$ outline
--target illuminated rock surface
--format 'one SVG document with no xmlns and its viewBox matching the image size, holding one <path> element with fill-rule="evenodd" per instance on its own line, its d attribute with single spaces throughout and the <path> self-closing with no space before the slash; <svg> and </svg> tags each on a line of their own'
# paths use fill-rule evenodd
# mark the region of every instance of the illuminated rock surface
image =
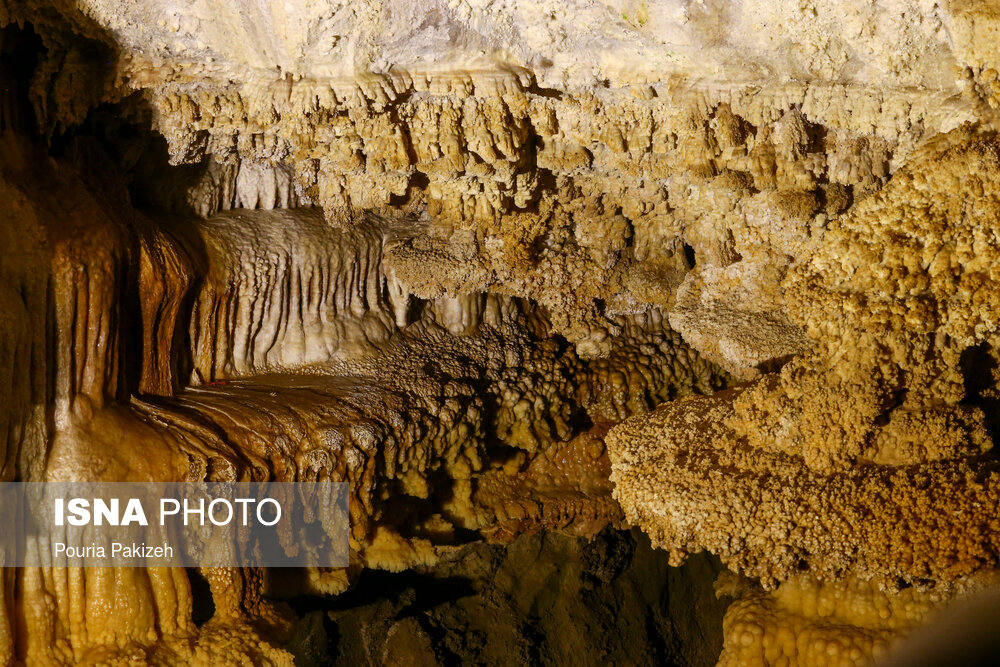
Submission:
<svg viewBox="0 0 1000 667">
<path fill-rule="evenodd" d="M 333 480 L 350 484 L 351 567 L 291 574 L 252 570 L 4 570 L 0 662 L 38 664 L 228 663 L 478 661 L 493 663 L 864 664 L 955 596 L 986 586 L 999 555 L 1000 468 L 992 448 L 1000 423 L 1000 143 L 994 123 L 1000 96 L 1000 12 L 984 1 L 813 2 L 637 0 L 450 2 L 0 0 L 0 199 L 0 434 L 3 480 Z M 453 596 L 429 592 L 462 582 Z"/>
</svg>

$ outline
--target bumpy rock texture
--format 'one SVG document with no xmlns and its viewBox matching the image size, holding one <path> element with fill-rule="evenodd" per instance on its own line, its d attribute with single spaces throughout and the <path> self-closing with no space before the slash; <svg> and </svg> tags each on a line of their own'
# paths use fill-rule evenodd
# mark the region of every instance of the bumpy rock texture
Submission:
<svg viewBox="0 0 1000 667">
<path fill-rule="evenodd" d="M 102 152 L 92 141 L 76 140 L 62 161 L 50 161 L 14 135 L 6 137 L 3 172 L 12 207 L 6 229 L 12 247 L 10 340 L 8 478 L 127 480 L 330 480 L 350 483 L 352 566 L 346 570 L 310 571 L 276 589 L 316 595 L 340 594 L 363 567 L 393 570 L 431 566 L 477 533 L 499 544 L 546 528 L 590 537 L 623 520 L 607 479 L 610 469 L 602 438 L 609 425 L 678 395 L 718 388 L 725 376 L 691 349 L 655 314 L 626 317 L 608 358 L 587 360 L 548 333 L 548 318 L 534 305 L 518 298 L 484 294 L 424 301 L 401 289 L 383 259 L 398 233 L 393 223 L 375 217 L 346 229 L 330 229 L 316 210 L 240 211 L 201 220 L 171 216 L 150 219 L 128 207 L 121 189 L 96 198 L 77 165 L 87 163 L 92 179 L 114 185 L 114 172 L 101 172 Z M 8 643 L 9 654 L 40 664 L 139 660 L 215 664 L 222 660 L 288 661 L 291 654 L 280 648 L 294 633 L 289 610 L 260 598 L 269 588 L 259 572 L 204 570 L 215 612 L 201 628 L 192 623 L 193 598 L 184 573 L 128 570 L 110 579 L 91 570 L 21 570 L 13 622 L 25 642 Z M 99 605 L 108 598 L 128 599 L 135 617 L 95 612 L 74 619 L 72 609 Z M 32 406 L 31 392 L 52 395 L 52 421 Z M 56 312 L 55 328 L 17 315 L 32 309 Z M 27 373 L 33 357 L 56 366 L 52 373 Z M 38 184 L 59 185 L 61 197 L 47 204 Z M 40 596 L 53 599 L 52 609 L 35 605 Z"/>
<path fill-rule="evenodd" d="M 150 0 L 0 0 L 0 198 L 0 430 L 3 479 L 336 480 L 351 484 L 351 567 L 286 576 L 253 571 L 5 570 L 0 609 L 0 660 L 5 664 L 286 662 L 332 648 L 301 600 L 341 595 L 333 622 L 362 636 L 336 643 L 344 661 L 480 660 L 558 662 L 572 653 L 536 610 L 630 638 L 629 643 L 588 645 L 592 659 L 705 661 L 704 623 L 688 623 L 676 604 L 630 598 L 637 576 L 714 611 L 683 575 L 655 573 L 655 555 L 620 558 L 622 527 L 637 525 L 678 565 L 687 555 L 708 550 L 732 570 L 717 588 L 738 598 L 725 617 L 722 664 L 862 664 L 948 599 L 986 584 L 999 556 L 1000 467 L 991 447 L 1000 429 L 1000 143 L 995 122 L 1000 96 L 1000 12 L 986 2 L 913 0 L 816 2 L 632 0 L 398 2 L 314 0 L 274 3 Z M 507 580 L 480 596 L 416 614 L 362 592 L 373 570 Z M 492 641 L 463 645 L 460 633 L 481 633 L 500 603 L 505 631 L 524 640 L 503 657 Z M 507 581 L 560 560 L 585 573 L 551 586 Z M 595 599 L 646 625 L 640 630 L 578 605 L 596 575 L 603 587 Z M 304 596 L 291 607 L 272 599 L 278 594 Z M 215 609 L 202 618 L 203 583 Z"/>
</svg>

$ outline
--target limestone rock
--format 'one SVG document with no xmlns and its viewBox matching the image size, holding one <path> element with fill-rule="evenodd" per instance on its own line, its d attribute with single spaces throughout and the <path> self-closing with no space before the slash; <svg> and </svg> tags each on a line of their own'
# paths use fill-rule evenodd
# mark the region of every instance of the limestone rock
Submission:
<svg viewBox="0 0 1000 667">
<path fill-rule="evenodd" d="M 350 484 L 351 567 L 283 575 L 251 569 L 143 570 L 17 569 L 0 576 L 0 664 L 286 664 L 321 650 L 322 623 L 305 627 L 275 593 L 329 606 L 359 637 L 334 643 L 347 659 L 397 663 L 496 660 L 503 636 L 514 662 L 575 659 L 574 642 L 596 662 L 715 658 L 717 640 L 691 649 L 691 636 L 725 633 L 721 664 L 858 664 L 997 568 L 1000 473 L 992 444 L 1000 431 L 1000 75 L 1000 13 L 990 2 L 909 0 L 780 3 L 769 0 L 297 0 L 253 3 L 242 0 L 0 0 L 0 480 L 337 480 Z M 667 585 L 714 620 L 719 609 L 700 592 L 711 563 L 664 571 L 652 551 L 631 575 L 633 543 L 610 532 L 633 524 L 678 561 L 706 549 L 744 578 L 724 624 L 710 633 L 668 599 Z M 432 577 L 450 571 L 502 580 L 486 597 L 402 615 L 406 600 L 358 601 L 373 576 Z M 532 609 L 583 624 L 560 634 Z M 578 603 L 596 590 L 597 610 Z M 590 637 L 614 631 L 629 641 Z"/>
</svg>

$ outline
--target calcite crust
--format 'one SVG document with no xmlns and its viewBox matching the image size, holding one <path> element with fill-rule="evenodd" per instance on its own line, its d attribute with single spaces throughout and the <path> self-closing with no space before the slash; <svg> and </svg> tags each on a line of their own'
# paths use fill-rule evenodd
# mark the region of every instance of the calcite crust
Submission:
<svg viewBox="0 0 1000 667">
<path fill-rule="evenodd" d="M 0 578 L 0 664 L 292 664 L 299 619 L 276 595 L 332 598 L 358 587 L 363 571 L 445 572 L 474 549 L 538 543 L 556 530 L 611 550 L 606 530 L 638 527 L 678 565 L 689 555 L 707 550 L 729 568 L 718 588 L 737 597 L 726 616 L 721 664 L 865 664 L 946 602 L 986 584 L 1000 557 L 1000 467 L 993 446 L 1000 429 L 1000 12 L 991 2 L 699 0 L 295 0 L 269 3 L 241 0 L 0 0 L 0 480 L 339 480 L 350 484 L 351 567 L 282 576 L 254 569 L 8 569 Z M 362 642 L 370 656 L 403 661 L 441 649 L 415 615 L 389 624 Z M 599 561 L 580 581 L 614 582 L 622 557 L 559 544 L 564 556 Z M 658 591 L 636 591 L 621 609 L 656 609 Z M 211 620 L 195 622 L 205 585 L 214 608 Z M 511 616 L 532 642 L 530 609 Z"/>
</svg>

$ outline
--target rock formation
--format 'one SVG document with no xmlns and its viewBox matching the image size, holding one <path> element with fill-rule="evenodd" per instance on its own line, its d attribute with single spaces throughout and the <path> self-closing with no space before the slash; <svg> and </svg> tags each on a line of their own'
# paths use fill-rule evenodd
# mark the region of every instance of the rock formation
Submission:
<svg viewBox="0 0 1000 667">
<path fill-rule="evenodd" d="M 911 0 L 775 3 L 768 0 L 352 1 L 0 0 L 0 360 L 1 480 L 340 481 L 350 484 L 350 562 L 345 570 L 7 568 L 0 580 L 0 660 L 5 664 L 322 664 L 327 661 L 409 664 L 420 654 L 438 661 L 535 662 L 583 662 L 660 660 L 689 664 L 866 664 L 953 599 L 991 586 L 1000 550 L 1000 466 L 991 447 L 1000 429 L 1000 46 L 1000 12 L 988 2 Z M 417 602 L 433 584 L 472 581 L 468 596 Z M 604 641 L 581 627 L 624 638 Z"/>
</svg>

